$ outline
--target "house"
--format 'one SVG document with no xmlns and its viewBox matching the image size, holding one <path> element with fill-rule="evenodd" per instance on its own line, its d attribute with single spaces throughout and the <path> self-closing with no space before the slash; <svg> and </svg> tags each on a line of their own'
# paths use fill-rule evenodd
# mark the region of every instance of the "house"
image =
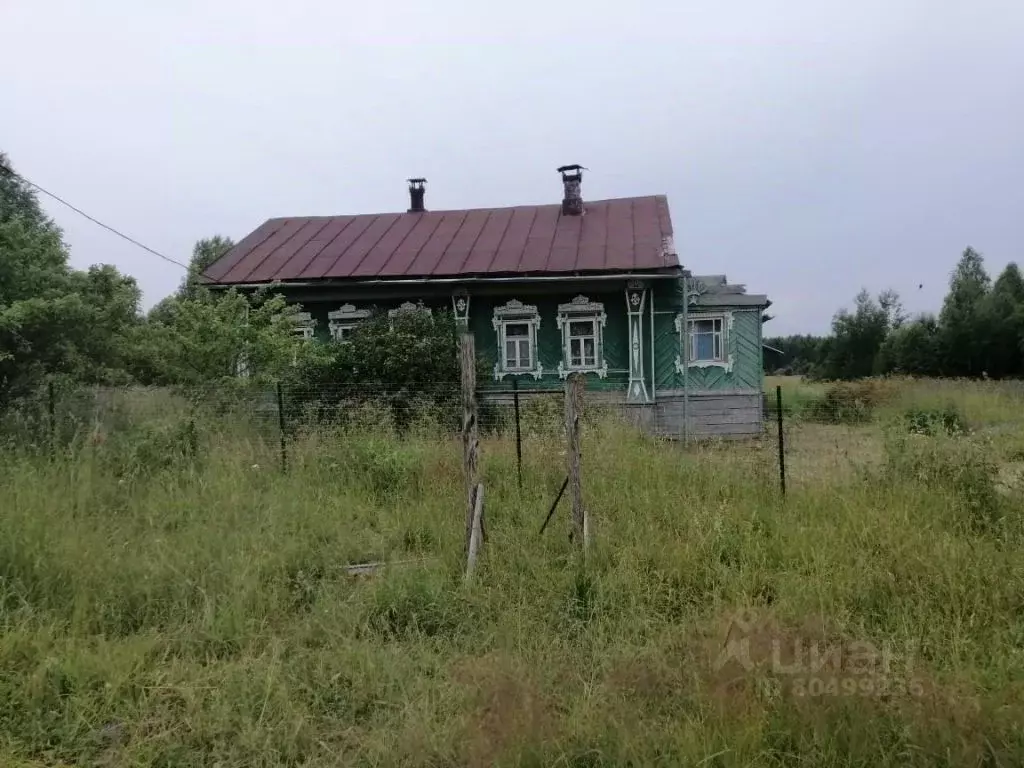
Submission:
<svg viewBox="0 0 1024 768">
<path fill-rule="evenodd" d="M 507 398 L 514 380 L 521 392 L 561 388 L 570 372 L 585 374 L 589 395 L 624 404 L 647 428 L 669 435 L 742 435 L 759 433 L 762 420 L 762 313 L 770 302 L 719 275 L 695 277 L 681 267 L 674 244 L 668 200 L 661 195 L 584 202 L 581 189 L 583 169 L 576 165 L 559 168 L 563 186 L 562 202 L 491 209 L 428 211 L 424 205 L 426 179 L 409 180 L 410 208 L 404 213 L 393 213 L 270 219 L 206 270 L 211 284 L 253 290 L 273 282 L 286 298 L 303 306 L 298 334 L 343 340 L 372 311 L 430 311 L 450 307 L 460 325 L 474 335 L 478 354 L 493 374 L 480 384 L 482 397 Z"/>
</svg>

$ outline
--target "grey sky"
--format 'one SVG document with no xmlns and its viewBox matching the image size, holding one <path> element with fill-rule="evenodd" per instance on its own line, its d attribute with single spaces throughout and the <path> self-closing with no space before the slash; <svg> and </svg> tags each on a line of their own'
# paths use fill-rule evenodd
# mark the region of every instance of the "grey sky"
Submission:
<svg viewBox="0 0 1024 768">
<path fill-rule="evenodd" d="M 430 178 L 426 204 L 433 209 L 535 203 L 561 199 L 556 165 L 578 161 L 590 168 L 582 192 L 591 199 L 657 193 L 669 195 L 680 259 L 697 273 L 724 273 L 776 302 L 766 334 L 825 331 L 835 309 L 849 302 L 860 287 L 898 289 L 910 311 L 937 309 L 958 254 L 969 243 L 984 253 L 993 277 L 1009 260 L 1024 261 L 1024 3 L 1019 0 L 710 0 L 487 3 L 447 0 L 359 3 L 264 0 L 0 0 L 0 146 L 23 174 L 164 253 L 185 261 L 196 238 L 219 233 L 239 238 L 270 216 L 398 211 L 408 204 L 403 179 L 414 174 Z M 149 305 L 176 287 L 182 272 L 119 240 L 54 203 L 43 202 L 65 230 L 76 266 L 108 261 L 138 278 Z"/>
</svg>

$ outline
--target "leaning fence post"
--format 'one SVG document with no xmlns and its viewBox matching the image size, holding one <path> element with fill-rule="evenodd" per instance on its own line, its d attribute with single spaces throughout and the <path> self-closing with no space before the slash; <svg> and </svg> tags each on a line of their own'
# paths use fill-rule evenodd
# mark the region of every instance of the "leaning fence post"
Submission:
<svg viewBox="0 0 1024 768">
<path fill-rule="evenodd" d="M 589 532 L 582 495 L 581 481 L 580 434 L 580 418 L 582 413 L 584 382 L 583 375 L 573 374 L 567 378 L 565 392 L 565 424 L 567 439 L 568 484 L 570 489 L 572 530 L 573 539 L 585 550 L 588 544 Z"/>
<path fill-rule="evenodd" d="M 283 387 L 279 380 L 276 387 L 277 393 L 278 417 L 280 440 L 280 458 L 282 471 L 287 472 L 288 466 L 287 453 L 286 424 L 284 408 Z"/>
<path fill-rule="evenodd" d="M 513 398 L 515 425 L 516 455 L 517 461 L 517 481 L 519 489 L 522 490 L 522 448 L 521 435 L 520 412 L 520 406 L 518 386 L 518 380 L 513 378 L 512 382 L 513 390 Z"/>
<path fill-rule="evenodd" d="M 468 332 L 460 335 L 460 357 L 461 389 L 463 409 L 462 427 L 466 509 L 465 550 L 469 554 L 474 522 L 474 513 L 477 490 L 478 458 L 479 449 L 478 426 L 478 415 L 476 397 L 476 362 L 474 336 Z"/>
<path fill-rule="evenodd" d="M 465 577 L 468 582 L 472 578 L 483 537 L 483 515 L 484 489 L 483 484 L 478 484 L 475 489 L 475 495 L 470 528 L 470 535 L 467 554 L 467 567 Z"/>
<path fill-rule="evenodd" d="M 778 453 L 780 485 L 781 495 L 785 498 L 786 490 L 785 455 L 784 440 L 783 417 L 783 410 L 782 389 L 781 385 L 777 385 L 776 390 L 777 423 L 778 441 Z"/>
</svg>

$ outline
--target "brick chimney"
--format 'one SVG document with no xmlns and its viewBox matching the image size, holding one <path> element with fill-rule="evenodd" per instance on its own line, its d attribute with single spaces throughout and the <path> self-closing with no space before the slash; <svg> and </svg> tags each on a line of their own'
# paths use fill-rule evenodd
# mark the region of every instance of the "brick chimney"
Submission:
<svg viewBox="0 0 1024 768">
<path fill-rule="evenodd" d="M 582 215 L 584 210 L 581 192 L 582 173 L 585 168 L 577 164 L 560 166 L 557 170 L 562 176 L 564 191 L 561 210 L 562 215 Z"/>
<path fill-rule="evenodd" d="M 410 204 L 409 213 L 421 213 L 426 211 L 424 203 L 425 193 L 425 184 L 427 180 L 424 178 L 411 178 L 407 180 L 409 184 Z"/>
</svg>

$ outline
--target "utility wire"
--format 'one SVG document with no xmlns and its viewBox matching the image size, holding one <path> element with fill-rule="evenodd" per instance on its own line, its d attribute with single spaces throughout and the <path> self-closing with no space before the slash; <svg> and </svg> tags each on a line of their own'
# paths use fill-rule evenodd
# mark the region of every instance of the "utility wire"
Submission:
<svg viewBox="0 0 1024 768">
<path fill-rule="evenodd" d="M 167 262 L 180 267 L 188 271 L 190 266 L 168 256 L 167 256 L 95 218 L 69 202 L 32 181 L 0 162 L 0 172 L 13 176 L 72 210 L 86 219 L 141 249 Z M 215 284 L 220 282 L 209 276 L 204 272 L 199 273 Z"/>
</svg>

